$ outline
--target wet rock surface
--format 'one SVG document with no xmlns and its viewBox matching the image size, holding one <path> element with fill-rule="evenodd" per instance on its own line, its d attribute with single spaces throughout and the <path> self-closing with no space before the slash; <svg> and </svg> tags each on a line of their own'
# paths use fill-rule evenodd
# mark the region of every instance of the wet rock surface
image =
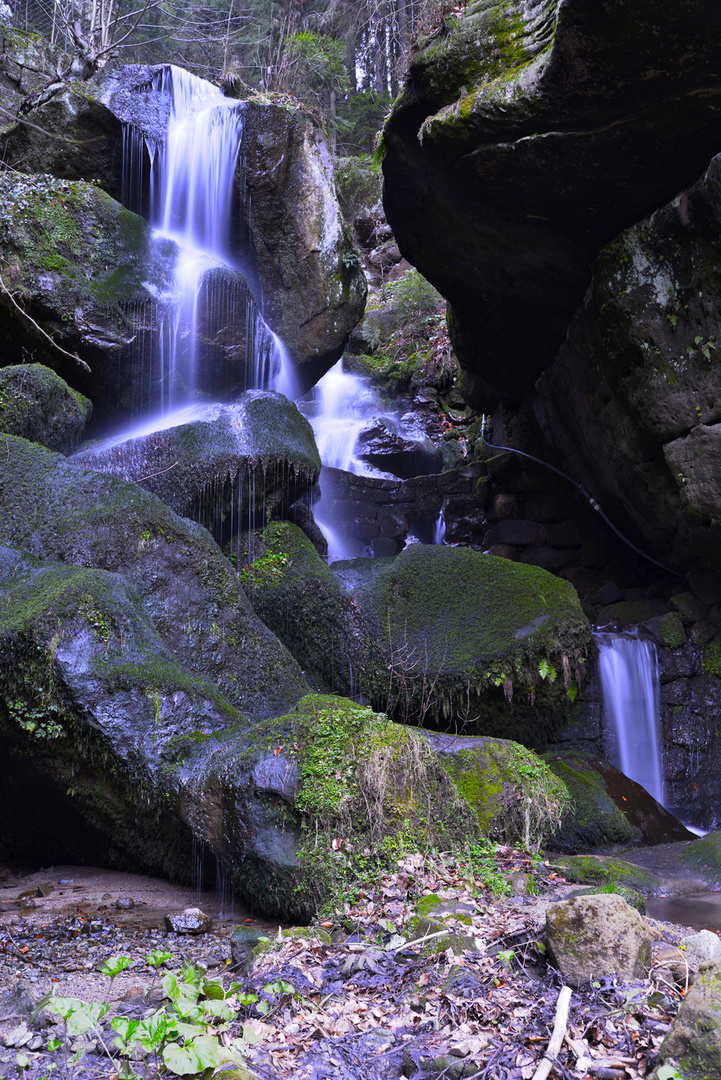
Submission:
<svg viewBox="0 0 721 1080">
<path fill-rule="evenodd" d="M 714 97 L 721 82 L 721 72 L 704 0 L 689 0 L 666 14 L 663 34 L 658 32 L 658 7 L 652 0 L 635 3 L 631 19 L 625 7 L 600 7 L 592 0 L 572 0 L 559 18 L 550 0 L 501 4 L 485 0 L 438 28 L 412 60 L 408 83 L 384 130 L 384 208 L 402 253 L 441 291 L 451 304 L 451 336 L 464 372 L 464 394 L 478 407 L 489 410 L 501 399 L 518 401 L 552 361 L 590 279 L 590 264 L 598 249 L 621 230 L 663 204 L 700 175 L 717 149 Z"/>
<path fill-rule="evenodd" d="M 83 467 L 118 476 L 158 496 L 177 513 L 199 519 L 220 542 L 229 531 L 240 522 L 264 522 L 268 517 L 286 515 L 294 502 L 312 490 L 321 467 L 311 428 L 292 402 L 272 391 L 248 390 L 232 404 L 189 407 L 179 412 L 176 424 L 106 445 L 84 448 L 72 459 Z"/>
<path fill-rule="evenodd" d="M 30 364 L 0 368 L 0 430 L 41 444 L 56 452 L 69 453 L 76 449 L 81 440 L 92 411 L 92 404 L 87 398 L 71 389 L 54 371 L 39 364 Z"/>
</svg>

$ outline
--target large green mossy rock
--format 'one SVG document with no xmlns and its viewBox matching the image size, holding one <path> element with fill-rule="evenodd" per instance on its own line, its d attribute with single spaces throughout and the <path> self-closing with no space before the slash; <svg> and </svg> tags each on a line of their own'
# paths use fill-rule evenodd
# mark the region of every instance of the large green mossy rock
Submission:
<svg viewBox="0 0 721 1080">
<path fill-rule="evenodd" d="M 1 547 L 0 556 L 0 840 L 10 851 L 44 861 L 57 859 L 139 867 L 178 878 L 186 875 L 192 835 L 179 810 L 177 784 L 164 774 L 163 747 L 170 738 L 209 739 L 212 733 L 246 722 L 209 681 L 179 665 L 144 612 L 139 596 L 122 574 L 37 560 L 15 549 Z"/>
<path fill-rule="evenodd" d="M 650 870 L 620 858 L 591 855 L 568 855 L 555 860 L 554 867 L 559 870 L 567 880 L 581 884 L 599 885 L 605 888 L 609 893 L 613 893 L 617 887 L 626 887 L 637 891 L 646 896 L 667 891 L 664 877 Z"/>
<path fill-rule="evenodd" d="M 213 680 L 221 693 L 233 704 L 254 717 L 279 714 L 299 699 L 308 690 L 298 666 L 270 631 L 258 620 L 239 586 L 235 572 L 205 528 L 175 514 L 161 500 L 128 481 L 88 470 L 29 442 L 8 435 L 4 440 L 4 456 L 0 479 L 0 542 L 26 549 L 36 557 L 121 573 L 138 591 L 145 611 L 179 663 Z"/>
<path fill-rule="evenodd" d="M 237 538 L 230 546 L 238 568 L 242 585 L 256 613 L 283 643 L 297 661 L 310 685 L 318 689 L 346 695 L 354 693 L 353 669 L 365 655 L 363 629 L 356 611 L 343 593 L 333 572 L 301 530 L 289 522 L 273 521 L 263 531 Z"/>
<path fill-rule="evenodd" d="M 431 732 L 424 732 L 451 777 L 455 786 L 472 808 L 484 836 L 499 840 L 507 844 L 538 850 L 558 828 L 572 805 L 567 787 L 539 757 L 519 744 L 507 740 L 482 737 L 455 736 Z"/>
<path fill-rule="evenodd" d="M 475 552 L 469 548 L 411 545 L 396 558 L 362 559 L 326 565 L 298 529 L 285 523 L 272 523 L 239 557 L 242 578 L 255 609 L 292 652 L 314 683 L 339 692 L 365 695 L 375 706 L 401 719 L 431 723 L 443 721 L 484 734 L 505 737 L 540 747 L 572 708 L 576 677 L 590 642 L 590 628 L 572 585 L 542 570 Z"/>
<path fill-rule="evenodd" d="M 249 390 L 230 405 L 190 406 L 176 414 L 182 422 L 141 434 L 84 449 L 73 459 L 85 467 L 124 478 L 155 494 L 180 515 L 196 516 L 217 536 L 232 523 L 264 520 L 285 511 L 316 484 L 321 464 L 310 423 L 286 397 L 270 391 Z"/>
<path fill-rule="evenodd" d="M 474 733 L 502 736 L 536 747 L 544 745 L 555 726 L 568 716 L 575 688 L 590 641 L 590 628 L 573 586 L 543 570 L 459 547 L 417 545 L 411 545 L 394 559 L 386 558 L 333 563 L 333 571 L 347 597 L 356 605 L 366 637 L 367 665 L 354 674 L 359 685 L 397 715 L 431 721 L 450 721 L 458 726 L 471 725 Z"/>
<path fill-rule="evenodd" d="M 701 873 L 707 881 L 717 884 L 721 884 L 721 831 L 713 831 L 693 841 L 680 854 L 681 862 L 686 866 Z"/>
<path fill-rule="evenodd" d="M 554 438 L 565 454 L 567 467 L 604 506 L 616 505 L 628 516 L 662 561 L 673 567 L 709 567 L 716 576 L 721 568 L 721 487 L 718 474 L 721 455 L 721 398 L 717 373 L 721 355 L 721 157 L 716 156 L 698 182 L 604 248 L 595 263 L 593 281 L 554 366 L 538 384 Z"/>
<path fill-rule="evenodd" d="M 716 98 L 721 88 L 721 61 L 716 46 L 721 30 L 721 11 L 702 0 L 681 0 L 660 10 L 656 0 L 609 4 L 586 0 L 475 0 L 426 39 L 412 58 L 405 86 L 384 129 L 384 208 L 403 255 L 451 301 L 451 338 L 463 370 L 463 392 L 476 407 L 488 412 L 499 401 L 517 400 L 531 392 L 538 374 L 552 362 L 589 284 L 593 256 L 615 235 L 670 199 L 699 176 L 718 149 Z"/>
<path fill-rule="evenodd" d="M 544 757 L 552 772 L 565 783 L 571 796 L 572 806 L 561 827 L 548 841 L 553 850 L 572 853 L 586 851 L 606 845 L 659 844 L 691 839 L 693 835 L 640 785 L 627 777 L 609 763 L 582 752 L 556 750 L 546 752 Z"/>
<path fill-rule="evenodd" d="M 0 174 L 0 274 L 5 287 L 0 289 L 0 343 L 5 364 L 19 364 L 30 349 L 35 359 L 52 368 L 74 388 L 90 398 L 96 411 L 105 417 L 129 414 L 133 398 L 134 367 L 149 350 L 154 330 L 151 296 L 145 284 L 150 281 L 159 292 L 171 290 L 177 246 L 171 241 L 153 237 L 148 223 L 131 213 L 94 184 L 5 171 Z M 75 353 L 86 366 L 72 358 Z"/>
<path fill-rule="evenodd" d="M 0 432 L 16 435 L 62 453 L 71 453 L 80 442 L 92 410 L 92 404 L 87 398 L 70 388 L 54 371 L 40 364 L 27 364 L 0 368 Z"/>
</svg>

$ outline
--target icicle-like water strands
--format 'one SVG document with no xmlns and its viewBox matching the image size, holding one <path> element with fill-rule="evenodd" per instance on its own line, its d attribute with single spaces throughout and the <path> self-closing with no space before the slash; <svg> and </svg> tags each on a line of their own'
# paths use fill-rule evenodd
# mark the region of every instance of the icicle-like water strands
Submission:
<svg viewBox="0 0 721 1080">
<path fill-rule="evenodd" d="M 433 542 L 436 545 L 440 545 L 445 542 L 446 530 L 444 511 L 442 507 L 434 527 Z"/>
<path fill-rule="evenodd" d="M 660 692 L 656 649 L 653 643 L 643 639 L 604 633 L 593 635 L 599 648 L 599 669 L 603 694 L 604 715 L 609 728 L 616 736 L 620 769 L 625 775 L 639 783 L 660 803 L 664 803 L 663 776 L 659 739 Z"/>
<path fill-rule="evenodd" d="M 150 398 L 143 391 L 141 408 L 171 409 L 191 397 L 198 388 L 217 395 L 262 386 L 293 396 L 292 366 L 281 342 L 265 324 L 230 249 L 234 187 L 242 134 L 243 107 L 235 100 L 226 98 L 217 87 L 175 66 L 166 66 L 154 77 L 152 89 L 170 100 L 167 136 L 161 144 L 145 138 L 129 126 L 124 135 L 123 198 L 130 209 L 141 210 L 144 191 L 143 163 L 146 149 L 151 164 L 149 182 L 150 220 L 157 233 L 175 242 L 179 247 L 172 292 L 162 293 L 149 281 L 145 286 L 155 302 L 156 344 L 152 357 L 143 359 L 144 385 L 151 387 Z"/>
</svg>

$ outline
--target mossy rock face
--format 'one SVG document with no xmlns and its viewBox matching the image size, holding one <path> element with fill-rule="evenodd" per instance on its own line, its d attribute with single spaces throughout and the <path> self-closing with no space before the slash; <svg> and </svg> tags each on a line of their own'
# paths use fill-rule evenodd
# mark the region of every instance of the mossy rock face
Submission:
<svg viewBox="0 0 721 1080">
<path fill-rule="evenodd" d="M 221 693 L 238 708 L 256 717 L 278 714 L 297 701 L 307 689 L 299 668 L 276 638 L 254 615 L 233 570 L 205 528 L 178 516 L 156 497 L 121 479 L 88 470 L 27 441 L 9 435 L 3 440 L 6 452 L 0 477 L 0 542 L 28 549 L 34 556 L 122 573 L 139 592 L 145 611 L 178 662 L 214 681 Z"/>
<path fill-rule="evenodd" d="M 619 858 L 584 855 L 576 855 L 557 858 L 555 865 L 568 880 L 580 883 L 629 887 L 645 895 L 652 895 L 665 890 L 665 884 L 663 878 L 649 870 Z"/>
<path fill-rule="evenodd" d="M 239 793 L 245 791 L 250 780 L 273 797 L 277 815 L 283 806 L 286 819 L 284 836 L 289 856 L 281 873 L 279 859 L 274 857 L 273 864 L 247 863 L 238 869 L 239 880 L 245 880 L 255 896 L 264 896 L 263 911 L 307 922 L 324 902 L 368 873 L 370 866 L 387 865 L 405 851 L 438 846 L 446 850 L 459 849 L 479 835 L 476 821 L 422 733 L 395 723 L 347 699 L 325 695 L 308 695 L 287 715 L 255 725 L 244 739 L 244 754 L 238 759 L 232 747 L 211 759 L 212 773 L 199 777 L 199 783 L 209 790 L 212 775 L 226 777 L 236 772 Z M 262 850 L 258 821 L 236 818 L 232 829 L 227 818 L 220 833 L 233 845 L 235 829 L 253 833 L 256 852 Z"/>
<path fill-rule="evenodd" d="M 604 505 L 622 507 L 659 560 L 669 566 L 717 574 L 721 565 L 721 489 L 718 466 L 721 449 L 721 401 L 718 394 L 718 368 L 721 345 L 721 304 L 719 297 L 721 246 L 721 156 L 716 156 L 693 185 L 602 249 L 595 263 L 592 285 L 572 322 L 555 364 L 537 385 L 555 438 L 573 468 L 573 474 Z M 674 648 L 683 645 L 686 637 L 676 615 L 667 615 L 653 626 L 661 641 Z"/>
<path fill-rule="evenodd" d="M 2 36 L 4 60 L 3 69 L 0 73 L 0 104 L 3 108 L 3 126 L 7 125 L 9 119 L 17 114 L 18 108 L 28 95 L 45 87 L 50 73 L 58 70 L 58 64 L 66 67 L 72 58 L 60 48 L 51 46 L 41 35 L 1 21 L 0 30 Z"/>
<path fill-rule="evenodd" d="M 716 830 L 694 840 L 680 853 L 681 862 L 702 873 L 709 882 L 721 884 L 721 832 Z"/>
<path fill-rule="evenodd" d="M 715 960 L 702 965 L 692 985 L 684 997 L 674 1021 L 659 1050 L 658 1063 L 649 1080 L 666 1080 L 667 1076 L 673 1080 L 715 1080 L 721 1073 L 721 961 Z"/>
<path fill-rule="evenodd" d="M 149 225 L 92 183 L 4 171 L 0 176 L 0 272 L 6 289 L 0 289 L 0 336 L 5 364 L 21 363 L 26 349 L 93 401 L 95 412 L 106 418 L 130 413 L 133 396 L 133 365 L 150 346 L 154 331 L 152 299 L 144 283 L 150 280 L 160 292 L 171 289 L 177 245 L 168 240 L 153 238 Z M 61 348 L 56 348 L 31 324 L 33 319 Z M 89 371 L 66 354 L 76 354 L 90 367 Z"/>
<path fill-rule="evenodd" d="M 6 162 L 13 168 L 29 174 L 48 173 L 60 179 L 97 181 L 113 198 L 120 200 L 122 195 L 122 180 L 123 125 L 117 116 L 97 98 L 88 83 L 78 82 L 67 86 L 40 107 L 32 110 L 29 124 L 19 120 L 6 133 L 3 140 Z"/>
<path fill-rule="evenodd" d="M 513 845 L 522 845 L 537 849 L 545 843 L 569 811 L 570 803 L 569 794 L 563 781 L 558 779 L 541 759 L 522 746 L 507 740 L 478 737 L 453 736 L 427 732 L 427 736 L 458 790 L 468 802 L 477 818 L 483 835 Z"/>
<path fill-rule="evenodd" d="M 81 440 L 92 409 L 91 401 L 71 388 L 50 369 L 39 364 L 32 364 L 0 368 L 0 431 L 40 443 L 52 450 L 70 454 Z"/>
<path fill-rule="evenodd" d="M 255 253 L 258 279 L 261 287 L 263 317 L 283 341 L 295 365 L 300 389 L 309 389 L 340 357 L 351 331 L 363 314 L 367 292 L 366 280 L 336 198 L 332 156 L 320 122 L 291 98 L 272 100 L 258 94 L 239 105 L 244 115 L 238 189 L 243 193 L 246 220 Z"/>
<path fill-rule="evenodd" d="M 571 894 L 569 899 L 578 896 L 605 895 L 618 895 L 628 904 L 636 910 L 642 915 L 645 915 L 646 909 L 646 899 L 644 895 L 637 890 L 621 885 L 610 885 L 587 888 Z"/>
<path fill-rule="evenodd" d="M 199 746 L 232 725 L 248 725 L 210 682 L 179 665 L 144 612 L 140 598 L 124 577 L 112 572 L 39 561 L 17 550 L 2 546 L 0 558 L 0 838 L 8 848 L 24 857 L 100 863 L 161 873 L 176 879 L 186 877 L 191 851 L 191 834 L 178 779 L 165 769 L 163 754 L 168 741 L 195 736 Z"/>
<path fill-rule="evenodd" d="M 221 541 L 233 522 L 259 521 L 283 512 L 313 487 L 320 471 L 320 460 L 310 424 L 287 398 L 269 391 L 249 390 L 232 404 L 189 407 L 180 411 L 182 423 L 126 439 L 83 449 L 75 459 L 84 467 L 122 477 L 155 494 L 179 514 L 196 517 Z"/>
<path fill-rule="evenodd" d="M 596 0 L 569 0 L 560 7 L 555 0 L 478 0 L 444 22 L 443 32 L 421 43 L 384 131 L 384 207 L 402 253 L 451 303 L 451 337 L 464 373 L 463 392 L 478 410 L 490 412 L 498 401 L 519 400 L 531 391 L 538 374 L 551 363 L 589 284 L 593 257 L 604 243 L 694 182 L 718 148 L 713 94 L 702 99 L 698 85 L 720 87 L 721 77 L 715 43 L 721 30 L 721 11 L 710 14 L 705 0 L 685 0 L 660 14 L 656 0 L 636 0 L 632 12 L 624 5 L 597 4 Z M 668 83 L 674 86 L 673 107 L 669 113 Z"/>
<path fill-rule="evenodd" d="M 418 545 L 410 546 L 394 559 L 368 559 L 334 563 L 332 568 L 343 589 L 358 607 L 367 638 L 368 661 L 353 677 L 371 699 L 401 717 L 470 724 L 474 733 L 506 737 L 540 748 L 572 707 L 575 679 L 583 671 L 583 661 L 590 644 L 590 628 L 573 586 L 540 569 L 481 554 L 467 548 Z"/>
<path fill-rule="evenodd" d="M 553 750 L 544 755 L 552 772 L 566 783 L 572 802 L 572 809 L 565 819 L 562 828 L 549 839 L 549 846 L 554 850 L 572 853 L 607 845 L 655 844 L 691 839 L 692 834 L 637 783 L 627 778 L 609 763 L 586 754 Z"/>
<path fill-rule="evenodd" d="M 297 661 L 310 684 L 317 689 L 348 695 L 354 692 L 353 672 L 364 655 L 357 642 L 365 637 L 357 613 L 341 589 L 332 571 L 300 529 L 287 522 L 272 522 L 261 532 L 230 544 L 231 553 L 235 556 L 241 582 L 256 613 L 279 638 Z"/>
</svg>

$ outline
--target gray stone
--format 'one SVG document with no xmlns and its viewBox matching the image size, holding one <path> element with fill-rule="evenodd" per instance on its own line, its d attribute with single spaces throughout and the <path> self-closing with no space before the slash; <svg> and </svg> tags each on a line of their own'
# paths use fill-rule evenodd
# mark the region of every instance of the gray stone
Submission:
<svg viewBox="0 0 721 1080">
<path fill-rule="evenodd" d="M 188 934 L 195 935 L 208 932 L 212 929 L 212 918 L 195 906 L 178 913 L 170 913 L 164 917 L 165 926 L 169 931 L 181 934 Z"/>
<path fill-rule="evenodd" d="M 574 987 L 602 976 L 615 974 L 624 979 L 646 978 L 650 968 L 651 958 L 651 938 L 639 913 L 618 896 L 598 894 L 578 897 L 554 904 L 547 911 L 545 937 L 552 962 L 560 971 L 565 982 Z"/>
</svg>

